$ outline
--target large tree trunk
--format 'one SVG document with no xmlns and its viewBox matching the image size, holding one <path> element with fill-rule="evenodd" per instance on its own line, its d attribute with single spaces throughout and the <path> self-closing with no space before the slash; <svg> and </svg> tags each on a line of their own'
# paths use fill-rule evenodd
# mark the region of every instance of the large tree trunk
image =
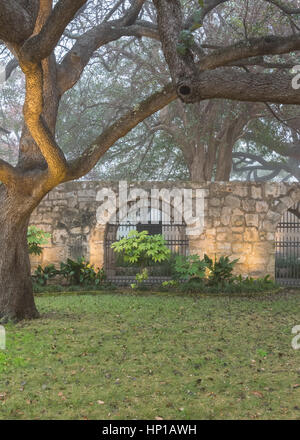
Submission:
<svg viewBox="0 0 300 440">
<path fill-rule="evenodd" d="M 34 183 L 34 177 L 42 170 L 47 169 L 47 163 L 25 124 L 20 142 L 18 167 L 21 172 L 33 177 L 32 182 L 28 181 L 26 186 L 13 184 L 8 187 L 0 184 L 0 246 L 1 250 L 0 267 L 0 319 L 4 322 L 8 320 L 18 321 L 24 319 L 31 319 L 39 316 L 34 302 L 29 255 L 27 241 L 27 231 L 31 214 L 46 193 Z M 54 56 L 43 61 L 44 83 L 44 100 L 45 108 L 43 112 L 43 117 L 50 131 L 54 134 L 60 97 L 55 85 L 56 77 L 56 69 Z"/>
<path fill-rule="evenodd" d="M 232 151 L 234 146 L 234 142 L 232 142 L 228 144 L 222 144 L 219 149 L 218 154 L 218 158 L 217 162 L 215 180 L 218 181 L 223 181 L 225 182 L 230 180 L 230 178 L 232 167 Z"/>
<path fill-rule="evenodd" d="M 18 321 L 24 319 L 28 319 L 37 318 L 39 315 L 34 303 L 31 275 L 27 241 L 27 230 L 30 216 L 35 206 L 30 199 L 26 199 L 23 194 L 16 194 L 16 191 L 10 192 L 2 184 L 0 187 L 0 246 L 1 250 L 0 267 L 0 318 L 1 322 L 6 322 L 9 320 Z"/>
<path fill-rule="evenodd" d="M 196 182 L 204 182 L 211 181 L 213 174 L 213 167 L 215 160 L 215 145 L 210 143 L 206 151 L 204 144 L 193 149 L 191 155 L 186 155 L 185 157 L 188 167 L 191 181 Z"/>
<path fill-rule="evenodd" d="M 205 162 L 205 155 L 204 151 L 199 154 L 199 153 L 195 148 L 194 150 L 194 154 L 191 158 L 190 163 L 189 161 L 188 165 L 190 176 L 191 181 L 196 182 L 204 182 L 205 180 L 204 170 Z"/>
</svg>

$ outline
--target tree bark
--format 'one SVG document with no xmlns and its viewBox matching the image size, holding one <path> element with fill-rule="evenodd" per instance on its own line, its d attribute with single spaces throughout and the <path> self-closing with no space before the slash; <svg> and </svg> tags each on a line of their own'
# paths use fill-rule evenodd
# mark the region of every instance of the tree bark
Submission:
<svg viewBox="0 0 300 440">
<path fill-rule="evenodd" d="M 35 207 L 31 199 L 20 193 L 15 190 L 11 191 L 7 189 L 4 185 L 0 185 L 0 246 L 1 250 L 0 267 L 0 321 L 3 322 L 37 318 L 39 315 L 34 303 L 30 266 L 27 241 L 27 232 L 30 216 Z"/>
<path fill-rule="evenodd" d="M 225 182 L 230 180 L 231 171 L 232 167 L 232 152 L 234 145 L 235 141 L 231 141 L 231 142 L 220 145 L 218 153 L 218 158 L 217 162 L 215 180 L 217 181 L 221 181 Z"/>
</svg>

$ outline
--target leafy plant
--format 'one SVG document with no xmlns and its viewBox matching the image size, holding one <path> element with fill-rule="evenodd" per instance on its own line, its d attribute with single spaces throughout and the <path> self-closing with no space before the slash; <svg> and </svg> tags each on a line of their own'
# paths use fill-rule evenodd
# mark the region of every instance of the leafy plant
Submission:
<svg viewBox="0 0 300 440">
<path fill-rule="evenodd" d="M 134 230 L 129 232 L 128 236 L 116 242 L 111 245 L 112 249 L 118 254 L 122 254 L 124 261 L 144 267 L 151 262 L 162 262 L 168 260 L 170 254 L 170 250 L 166 246 L 163 236 L 159 234 L 153 235 L 149 235 L 148 231 L 144 231 L 138 232 Z"/>
<path fill-rule="evenodd" d="M 55 277 L 59 272 L 52 263 L 51 265 L 46 266 L 43 268 L 40 264 L 37 268 L 34 273 L 33 278 L 34 282 L 39 285 L 41 286 L 45 286 L 47 284 L 48 280 Z"/>
<path fill-rule="evenodd" d="M 175 280 L 171 280 L 169 281 L 165 281 L 162 283 L 162 287 L 165 288 L 171 288 L 178 287 L 179 282 Z"/>
<path fill-rule="evenodd" d="M 233 278 L 233 273 L 234 267 L 238 261 L 238 259 L 231 261 L 228 256 L 221 256 L 217 261 L 216 256 L 214 261 L 206 255 L 204 255 L 204 260 L 209 271 L 209 275 L 208 277 L 211 284 L 224 284 L 224 282 L 232 281 L 234 277 Z"/>
<path fill-rule="evenodd" d="M 140 288 L 144 283 L 144 281 L 148 280 L 149 276 L 148 270 L 145 267 L 141 272 L 136 274 L 136 279 L 137 283 L 135 283 L 131 284 L 131 288 L 134 289 Z"/>
<path fill-rule="evenodd" d="M 132 265 L 136 265 L 141 268 L 141 272 L 136 274 L 137 284 L 132 284 L 131 287 L 134 288 L 140 287 L 149 277 L 149 273 L 146 266 L 152 263 L 159 263 L 169 260 L 171 252 L 166 245 L 163 236 L 159 234 L 153 235 L 149 235 L 148 231 L 143 231 L 139 232 L 134 230 L 129 232 L 128 236 L 112 244 L 111 246 L 114 251 L 122 257 L 124 262 Z"/>
<path fill-rule="evenodd" d="M 183 280 L 192 281 L 190 280 L 197 281 L 202 280 L 205 276 L 206 266 L 206 262 L 200 259 L 199 255 L 191 255 L 189 256 L 177 256 L 175 259 L 175 263 L 174 267 L 175 273 L 175 277 Z"/>
<path fill-rule="evenodd" d="M 65 277 L 69 282 L 71 284 L 77 285 L 88 284 L 93 284 L 98 285 L 106 279 L 106 275 L 104 269 L 100 269 L 99 268 L 97 272 L 92 265 L 85 261 L 86 260 L 82 257 L 75 261 L 68 259 L 66 263 L 61 262 L 59 273 Z"/>
<path fill-rule="evenodd" d="M 205 279 L 201 282 L 192 281 L 187 283 L 183 283 L 178 286 L 178 290 L 184 293 L 190 293 L 195 294 L 199 293 L 216 294 L 248 294 L 262 292 L 268 292 L 274 290 L 278 288 L 277 284 L 267 276 L 263 278 L 256 279 L 248 277 L 244 279 L 240 276 L 238 276 L 229 281 L 225 281 L 224 283 L 213 284 L 209 283 L 205 283 Z"/>
<path fill-rule="evenodd" d="M 269 353 L 265 350 L 260 348 L 256 350 L 257 354 L 257 355 L 263 358 L 265 358 L 268 354 Z"/>
<path fill-rule="evenodd" d="M 27 233 L 27 239 L 29 251 L 29 254 L 38 255 L 38 256 L 42 254 L 43 248 L 42 250 L 42 245 L 46 245 L 51 237 L 51 234 L 39 229 L 35 226 L 29 226 Z"/>
</svg>

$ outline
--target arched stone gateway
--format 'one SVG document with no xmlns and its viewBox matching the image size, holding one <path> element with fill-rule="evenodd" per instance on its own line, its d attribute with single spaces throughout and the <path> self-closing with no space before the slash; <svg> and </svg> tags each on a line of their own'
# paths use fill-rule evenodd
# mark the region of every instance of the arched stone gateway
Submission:
<svg viewBox="0 0 300 440">
<path fill-rule="evenodd" d="M 275 234 L 282 215 L 292 206 L 300 201 L 300 185 L 296 183 L 290 184 L 283 183 L 217 182 L 202 184 L 183 182 L 136 182 L 128 184 L 113 182 L 81 181 L 61 185 L 48 194 L 31 218 L 30 222 L 52 234 L 51 242 L 46 246 L 41 257 L 33 259 L 33 265 L 40 264 L 58 263 L 68 257 L 75 258 L 82 254 L 97 267 L 105 266 L 105 236 L 107 223 L 112 223 L 115 214 L 131 200 L 137 200 L 140 209 L 146 209 L 141 200 L 151 198 L 151 191 L 155 193 L 162 191 L 163 199 L 170 195 L 170 206 L 176 206 L 178 211 L 190 209 L 190 203 L 184 204 L 184 200 L 190 199 L 193 209 L 187 217 L 193 217 L 187 226 L 190 253 L 197 253 L 201 256 L 205 253 L 212 257 L 216 256 L 227 255 L 233 259 L 240 258 L 235 270 L 243 275 L 258 277 L 268 274 L 275 277 Z M 195 212 L 199 199 L 201 203 L 199 212 Z M 197 224 L 197 215 L 201 217 Z M 183 199 L 180 203 L 180 193 Z"/>
<path fill-rule="evenodd" d="M 127 264 L 123 261 L 122 257 L 116 255 L 110 245 L 116 241 L 129 235 L 130 231 L 134 230 L 139 232 L 147 230 L 150 235 L 160 234 L 164 237 L 166 245 L 171 251 L 172 255 L 188 255 L 189 251 L 189 240 L 187 234 L 187 229 L 182 214 L 176 213 L 176 207 L 171 202 L 167 204 L 168 208 L 166 213 L 162 207 L 163 204 L 161 200 L 159 206 L 154 208 L 148 203 L 147 209 L 143 216 L 139 207 L 128 207 L 128 214 L 124 217 L 116 216 L 106 227 L 104 246 L 104 268 L 109 279 L 116 283 L 122 283 L 127 284 L 134 281 L 138 268 Z M 170 264 L 166 263 L 153 263 L 148 267 L 149 279 L 150 283 L 166 281 L 171 275 Z"/>
<path fill-rule="evenodd" d="M 277 226 L 275 237 L 275 278 L 279 284 L 293 286 L 300 286 L 300 202 L 294 204 L 287 210 L 283 213 Z"/>
</svg>

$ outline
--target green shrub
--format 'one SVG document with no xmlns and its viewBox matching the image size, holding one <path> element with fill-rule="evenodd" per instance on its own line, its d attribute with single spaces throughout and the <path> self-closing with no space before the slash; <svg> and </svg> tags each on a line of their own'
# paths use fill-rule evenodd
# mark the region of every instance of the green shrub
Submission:
<svg viewBox="0 0 300 440">
<path fill-rule="evenodd" d="M 50 279 L 55 277 L 59 272 L 52 263 L 51 265 L 46 266 L 43 268 L 40 264 L 37 268 L 34 273 L 33 278 L 34 283 L 41 286 L 45 286 Z"/>
<path fill-rule="evenodd" d="M 163 236 L 159 234 L 153 235 L 149 235 L 148 231 L 143 231 L 139 232 L 134 230 L 129 232 L 128 236 L 116 242 L 111 245 L 112 249 L 120 256 L 121 256 L 125 264 L 128 263 L 132 265 L 135 265 L 140 268 L 140 272 L 136 274 L 136 278 L 137 284 L 132 284 L 131 288 L 140 288 L 149 277 L 149 272 L 145 267 L 152 263 L 160 263 L 168 260 L 171 253 L 165 243 Z"/>
<path fill-rule="evenodd" d="M 233 272 L 235 264 L 238 262 L 238 259 L 231 261 L 228 256 L 221 256 L 217 261 L 216 256 L 214 261 L 206 255 L 204 255 L 204 260 L 209 271 L 209 275 L 208 277 L 210 284 L 214 285 L 223 284 L 226 282 L 229 282 L 233 280 Z"/>
<path fill-rule="evenodd" d="M 38 256 L 42 254 L 42 245 L 46 245 L 51 237 L 51 234 L 47 233 L 43 230 L 39 229 L 35 226 L 29 226 L 27 233 L 27 240 L 28 244 L 29 254 L 35 255 L 39 255 Z"/>
<path fill-rule="evenodd" d="M 178 286 L 178 291 L 185 293 L 190 293 L 194 294 L 201 293 L 229 294 L 236 293 L 254 293 L 270 291 L 278 288 L 277 284 L 272 280 L 268 274 L 266 277 L 257 279 L 250 278 L 248 277 L 244 279 L 240 276 L 232 278 L 230 281 L 225 281 L 225 282 L 212 285 L 203 281 L 199 282 L 191 281 L 187 283 L 183 283 Z"/>
<path fill-rule="evenodd" d="M 238 260 L 230 261 L 229 257 L 221 256 L 219 260 L 215 259 L 214 261 L 205 254 L 203 260 L 200 259 L 199 255 L 192 255 L 188 256 L 177 256 L 175 260 L 174 271 L 175 269 L 175 279 L 179 279 L 191 282 L 201 282 L 205 280 L 208 284 L 215 285 L 224 284 L 225 280 L 227 283 L 233 279 L 233 274 L 232 274 L 234 267 Z"/>
<path fill-rule="evenodd" d="M 66 278 L 70 284 L 77 285 L 86 285 L 93 284 L 97 286 L 101 284 L 106 278 L 106 275 L 104 269 L 99 269 L 96 272 L 92 264 L 87 263 L 82 256 L 75 261 L 68 259 L 66 263 L 61 262 L 60 266 L 60 270 L 58 273 Z"/>
<path fill-rule="evenodd" d="M 125 262 L 132 264 L 137 264 L 141 267 L 145 267 L 152 262 L 162 262 L 167 260 L 170 256 L 170 251 L 166 246 L 163 236 L 159 234 L 153 235 L 149 235 L 148 231 L 143 231 L 139 232 L 134 230 L 129 232 L 128 236 L 116 242 L 111 245 L 112 249 L 117 253 L 122 255 Z"/>
<path fill-rule="evenodd" d="M 175 273 L 175 278 L 188 281 L 198 281 L 202 280 L 205 276 L 206 267 L 207 267 L 205 260 L 200 260 L 200 257 L 197 255 L 191 255 L 189 256 L 177 256 L 175 259 L 175 263 L 174 267 Z"/>
</svg>

